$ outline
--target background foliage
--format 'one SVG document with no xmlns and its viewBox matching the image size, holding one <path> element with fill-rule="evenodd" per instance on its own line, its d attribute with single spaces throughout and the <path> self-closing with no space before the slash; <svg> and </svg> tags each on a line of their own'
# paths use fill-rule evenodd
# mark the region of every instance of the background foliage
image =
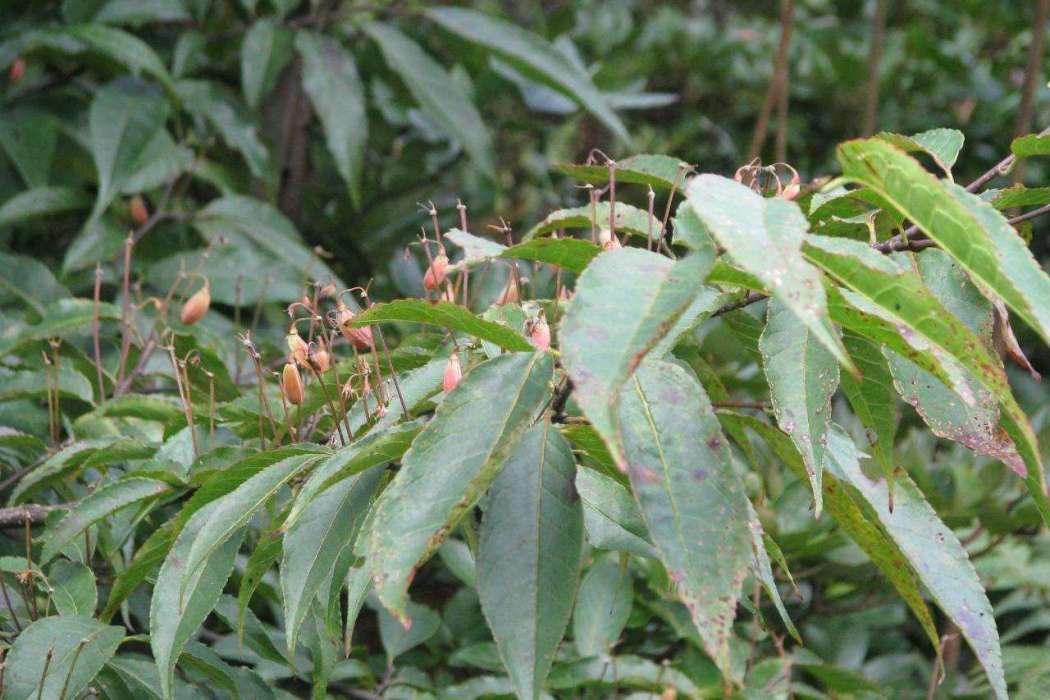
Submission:
<svg viewBox="0 0 1050 700">
<path fill-rule="evenodd" d="M 690 621 L 653 524 L 644 522 L 646 493 L 616 470 L 603 442 L 601 410 L 583 393 L 522 392 L 520 411 L 542 411 L 554 399 L 559 430 L 540 423 L 502 446 L 551 456 L 539 475 L 509 458 L 487 495 L 486 512 L 506 514 L 508 525 L 460 526 L 421 570 L 406 601 L 354 574 L 351 539 L 398 571 L 412 526 L 392 504 L 361 522 L 389 476 L 368 468 L 391 462 L 426 473 L 426 463 L 399 460 L 425 424 L 455 433 L 439 388 L 449 352 L 461 351 L 470 386 L 491 407 L 463 419 L 471 435 L 480 416 L 513 409 L 502 388 L 526 357 L 559 386 L 596 348 L 572 341 L 574 327 L 609 326 L 651 288 L 651 273 L 632 281 L 629 250 L 596 259 L 593 245 L 555 247 L 562 274 L 519 251 L 517 270 L 482 260 L 507 244 L 569 228 L 589 240 L 588 181 L 606 184 L 605 154 L 621 162 L 619 234 L 645 247 L 647 189 L 630 183 L 632 153 L 669 153 L 705 173 L 731 174 L 752 155 L 756 118 L 770 98 L 782 22 L 770 2 L 632 2 L 477 3 L 67 0 L 6 6 L 0 16 L 0 68 L 7 72 L 0 110 L 0 462 L 0 490 L 11 507 L 1 541 L 7 697 L 36 697 L 72 697 L 91 686 L 107 697 L 200 696 L 482 697 L 542 687 L 556 697 L 666 696 L 826 697 L 986 697 L 997 676 L 960 635 L 960 614 L 981 602 L 951 574 L 966 549 L 999 623 L 1004 677 L 1017 697 L 1043 697 L 1050 675 L 1046 612 L 1048 541 L 1034 502 L 1008 467 L 1039 458 L 1003 447 L 996 404 L 1028 416 L 1045 459 L 1047 439 L 1046 389 L 1016 365 L 984 415 L 961 406 L 957 392 L 991 390 L 971 375 L 944 387 L 935 361 L 871 358 L 863 334 L 844 334 L 842 352 L 880 365 L 906 402 L 862 408 L 865 391 L 822 345 L 779 300 L 726 313 L 685 336 L 674 350 L 720 411 L 703 425 L 681 424 L 680 434 L 729 435 L 741 496 L 722 517 L 762 525 L 771 568 L 750 571 L 726 646 Z M 807 183 L 850 172 L 850 154 L 835 145 L 862 134 L 874 93 L 874 131 L 928 135 L 918 143 L 895 138 L 933 172 L 967 185 L 1011 152 L 1012 139 L 1050 124 L 1041 51 L 1028 67 L 1045 2 L 794 2 L 785 101 L 773 100 L 759 156 L 792 164 Z M 427 254 L 416 238 L 438 226 L 485 238 L 449 234 L 452 262 L 472 258 L 471 307 L 485 313 L 516 273 L 527 277 L 525 310 L 487 311 L 495 329 L 465 315 L 436 318 L 430 305 L 386 307 L 388 337 L 414 420 L 403 420 L 393 391 L 379 419 L 359 401 L 351 412 L 355 433 L 377 421 L 362 447 L 339 452 L 268 429 L 243 331 L 250 330 L 278 425 L 288 304 L 302 299 L 305 281 L 369 286 L 372 301 L 423 296 Z M 654 178 L 656 227 L 670 198 L 677 263 L 701 289 L 676 286 L 669 259 L 660 299 L 697 298 L 696 318 L 773 286 L 733 243 L 755 229 L 718 231 L 717 216 L 768 206 L 717 179 L 672 196 L 670 177 Z M 549 677 L 526 681 L 501 635 L 526 620 L 492 551 L 518 551 L 515 493 L 569 482 L 575 469 L 584 522 L 559 533 L 561 558 L 535 560 L 553 593 L 539 636 L 557 647 Z M 915 276 L 895 289 L 908 298 L 935 298 L 990 343 L 994 313 L 966 275 L 995 290 L 1006 289 L 962 259 L 951 230 L 915 259 Z M 887 523 L 885 494 L 864 492 L 844 429 L 872 454 L 865 467 L 897 469 L 896 511 L 912 507 L 920 533 L 944 526 L 955 561 L 919 561 Z M 816 233 L 868 242 L 867 215 L 885 202 L 807 189 L 799 200 Z M 1011 216 L 1048 204 L 1045 144 L 1036 139 L 1021 166 L 989 183 L 988 199 Z M 817 239 L 782 254 L 841 282 L 861 254 Z M 1013 328 L 1035 371 L 1050 371 L 1050 354 L 1037 332 L 1050 300 L 1036 295 Z M 799 397 L 822 418 L 831 457 L 790 438 L 782 411 Z M 559 368 L 544 368 L 548 355 L 498 354 L 531 349 L 521 330 L 543 307 L 556 332 Z M 322 443 L 333 432 L 330 405 L 305 366 L 307 437 Z M 581 318 L 552 302 L 563 284 L 584 293 L 609 305 Z M 180 324 L 175 310 L 206 281 L 213 304 L 199 324 Z M 681 384 L 682 365 L 645 365 L 639 385 Z M 1041 218 L 1017 226 L 1038 260 L 1050 257 Z M 889 206 L 870 221 L 882 243 L 904 222 Z M 875 81 L 867 68 L 880 7 L 887 13 Z M 814 495 L 805 466 L 825 470 L 823 514 L 814 519 Z M 361 608 L 345 659 L 340 626 L 356 598 Z M 865 534 L 895 541 L 888 565 L 863 544 Z M 791 386 L 802 368 L 821 368 L 827 381 Z M 344 378 L 359 370 L 345 344 L 336 348 Z M 826 495 L 840 481 L 853 484 L 847 505 Z M 572 522 L 581 505 L 542 503 Z M 401 604 L 414 623 L 405 631 L 387 610 Z M 96 371 L 92 329 L 97 316 L 103 371 Z M 716 250 L 730 250 L 709 273 L 701 257 Z M 20 522 L 33 519 L 30 566 Z M 185 390 L 171 370 L 185 357 Z M 623 435 L 625 454 L 647 438 Z M 579 563 L 565 554 L 586 539 Z M 601 168 L 558 168 L 590 160 Z M 689 201 L 700 220 L 682 220 Z"/>
</svg>

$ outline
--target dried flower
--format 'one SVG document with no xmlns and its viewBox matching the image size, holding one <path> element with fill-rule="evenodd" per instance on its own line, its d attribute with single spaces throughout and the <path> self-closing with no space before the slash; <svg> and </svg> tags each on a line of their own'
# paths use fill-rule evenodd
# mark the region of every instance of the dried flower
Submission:
<svg viewBox="0 0 1050 700">
<path fill-rule="evenodd" d="M 426 272 L 423 279 L 423 283 L 426 289 L 431 290 L 439 289 L 441 285 L 446 279 L 449 262 L 448 256 L 442 253 L 434 258 Z"/>
<path fill-rule="evenodd" d="M 209 309 L 211 300 L 208 281 L 206 281 L 203 287 L 190 297 L 183 307 L 181 313 L 181 322 L 186 325 L 192 325 L 196 323 L 206 314 Z"/>
<path fill-rule="evenodd" d="M 458 354 L 454 350 L 449 358 L 444 371 L 443 382 L 443 388 L 445 393 L 449 393 L 458 386 L 462 378 L 462 370 Z"/>
<path fill-rule="evenodd" d="M 290 329 L 286 339 L 287 346 L 292 357 L 297 365 L 304 367 L 308 364 L 310 352 L 308 344 L 302 339 L 294 325 Z"/>
<path fill-rule="evenodd" d="M 374 341 L 371 327 L 354 328 L 351 324 L 354 317 L 354 313 L 346 307 L 344 303 L 340 302 L 337 308 L 335 320 L 343 336 L 358 350 L 371 350 L 374 346 Z"/>
<path fill-rule="evenodd" d="M 534 347 L 541 351 L 545 351 L 550 348 L 551 338 L 551 334 L 549 325 L 546 320 L 542 310 L 537 318 L 529 323 L 529 334 L 530 340 Z"/>
<path fill-rule="evenodd" d="M 290 361 L 285 364 L 282 374 L 282 380 L 281 384 L 283 394 L 290 403 L 297 405 L 301 404 L 304 399 L 304 392 L 301 377 L 295 362 Z"/>
<path fill-rule="evenodd" d="M 323 345 L 310 353 L 309 358 L 311 364 L 315 370 L 320 373 L 324 373 L 329 369 L 331 361 L 330 355 Z"/>
<path fill-rule="evenodd" d="M 141 195 L 136 194 L 130 201 L 129 206 L 129 211 L 132 221 L 138 226 L 142 226 L 149 220 L 149 212 L 146 203 Z"/>
</svg>

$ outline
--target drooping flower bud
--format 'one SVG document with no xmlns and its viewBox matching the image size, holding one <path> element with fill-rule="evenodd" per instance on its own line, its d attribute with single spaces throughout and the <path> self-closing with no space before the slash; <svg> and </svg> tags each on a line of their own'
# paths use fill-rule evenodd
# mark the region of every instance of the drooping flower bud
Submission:
<svg viewBox="0 0 1050 700">
<path fill-rule="evenodd" d="M 550 348 L 551 338 L 550 328 L 542 311 L 541 311 L 537 318 L 530 323 L 529 334 L 531 343 L 540 351 L 545 351 Z"/>
<path fill-rule="evenodd" d="M 599 243 L 605 251 L 623 248 L 617 236 L 613 235 L 611 231 L 603 228 L 599 232 Z"/>
<path fill-rule="evenodd" d="M 13 61 L 10 67 L 8 76 L 10 85 L 14 86 L 20 83 L 25 72 L 26 66 L 25 59 L 19 57 Z"/>
<path fill-rule="evenodd" d="M 298 366 L 306 367 L 309 360 L 310 353 L 308 344 L 302 338 L 293 324 L 286 338 L 286 342 L 291 356 Z"/>
<path fill-rule="evenodd" d="M 206 314 L 209 309 L 211 300 L 210 295 L 209 286 L 206 281 L 204 286 L 189 298 L 182 308 L 180 319 L 183 324 L 188 325 L 192 325 L 196 323 Z"/>
<path fill-rule="evenodd" d="M 313 367 L 317 372 L 322 373 L 326 372 L 330 366 L 330 355 L 326 348 L 322 345 L 310 353 L 309 359 Z"/>
<path fill-rule="evenodd" d="M 520 297 L 520 291 L 517 282 L 516 276 L 512 273 L 509 277 L 507 282 L 503 290 L 497 298 L 495 304 L 500 305 L 519 302 Z"/>
<path fill-rule="evenodd" d="M 291 403 L 297 405 L 301 404 L 304 399 L 304 392 L 301 377 L 295 362 L 290 361 L 285 364 L 282 374 L 282 391 L 286 399 Z"/>
<path fill-rule="evenodd" d="M 149 220 L 149 212 L 144 200 L 141 195 L 136 194 L 130 201 L 129 206 L 129 213 L 132 220 L 137 226 L 142 226 Z"/>
<path fill-rule="evenodd" d="M 371 350 L 374 346 L 374 341 L 371 327 L 356 328 L 351 325 L 354 315 L 341 301 L 337 308 L 335 319 L 342 335 L 358 350 Z"/>
<path fill-rule="evenodd" d="M 449 261 L 448 256 L 443 253 L 436 256 L 431 263 L 426 272 L 423 279 L 424 287 L 429 290 L 438 290 L 446 278 Z"/>
<path fill-rule="evenodd" d="M 445 393 L 449 393 L 458 386 L 462 378 L 462 370 L 458 354 L 454 350 L 449 358 L 444 371 L 443 382 L 443 389 Z"/>
</svg>

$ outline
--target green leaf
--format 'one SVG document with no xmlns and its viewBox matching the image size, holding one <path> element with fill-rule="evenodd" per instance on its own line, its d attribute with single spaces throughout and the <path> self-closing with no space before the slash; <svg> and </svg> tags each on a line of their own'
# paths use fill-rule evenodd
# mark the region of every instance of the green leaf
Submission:
<svg viewBox="0 0 1050 700">
<path fill-rule="evenodd" d="M 692 166 L 676 158 L 665 155 L 637 154 L 616 162 L 615 175 L 618 184 L 637 184 L 650 186 L 655 190 L 669 190 L 683 187 L 685 176 L 692 170 Z M 602 165 L 556 164 L 555 169 L 576 179 L 596 185 L 605 185 L 609 179 L 609 166 Z"/>
<path fill-rule="evenodd" d="M 581 466 L 577 469 L 576 486 L 583 505 L 584 523 L 589 544 L 596 548 L 617 550 L 656 560 L 659 556 L 648 540 L 648 531 L 637 504 L 628 489 L 611 477 L 596 470 Z"/>
<path fill-rule="evenodd" d="M 826 459 L 822 483 L 824 503 L 828 512 L 848 536 L 859 546 L 894 587 L 916 616 L 933 647 L 939 651 L 940 637 L 919 587 L 918 579 L 899 548 L 884 531 L 869 521 L 830 468 L 830 461 Z M 775 427 L 753 416 L 720 411 L 719 419 L 735 422 L 756 432 L 769 446 L 778 460 L 790 468 L 799 479 L 806 479 L 805 470 L 801 457 L 788 436 Z M 833 425 L 829 435 L 829 444 L 836 434 Z"/>
<path fill-rule="evenodd" d="M 846 330 L 843 334 L 844 345 L 861 373 L 861 379 L 856 379 L 847 373 L 841 376 L 841 385 L 855 414 L 866 430 L 869 443 L 874 453 L 874 458 L 891 487 L 895 467 L 893 459 L 893 445 L 897 430 L 897 406 L 892 374 L 880 345 L 853 331 Z"/>
<path fill-rule="evenodd" d="M 216 501 L 196 512 L 180 533 L 157 576 L 150 607 L 150 643 L 160 678 L 164 698 L 171 698 L 174 669 L 182 650 L 214 607 L 233 568 L 235 558 L 243 537 L 244 529 L 229 537 L 208 557 L 202 560 L 193 568 L 187 566 L 189 555 L 201 532 L 208 524 L 212 515 L 222 504 Z"/>
<path fill-rule="evenodd" d="M 690 205 L 688 200 L 683 200 L 679 205 L 672 221 L 673 243 L 682 245 L 693 250 L 702 250 L 715 249 L 715 243 L 709 230 Z M 723 263 L 720 259 L 717 263 Z"/>
<path fill-rule="evenodd" d="M 70 296 L 70 292 L 58 282 L 51 270 L 42 262 L 31 257 L 0 252 L 0 264 L 7 273 L 0 278 L 0 288 L 18 297 L 40 317 L 44 315 L 47 306 L 59 300 Z"/>
<path fill-rule="evenodd" d="M 237 101 L 235 95 L 219 84 L 211 81 L 183 79 L 177 83 L 178 95 L 189 111 L 211 124 L 227 145 L 241 153 L 254 177 L 267 181 L 272 178 L 269 153 L 258 133 L 258 128 L 251 117 Z"/>
<path fill-rule="evenodd" d="M 185 557 L 184 569 L 187 583 L 191 579 L 218 548 L 245 525 L 256 511 L 260 508 L 283 486 L 300 472 L 313 466 L 319 458 L 312 455 L 299 455 L 287 458 L 268 467 L 249 478 L 234 489 L 209 505 L 207 518 L 202 520 L 200 514 L 195 514 L 194 518 L 200 521 L 199 530 Z"/>
<path fill-rule="evenodd" d="M 170 75 L 161 60 L 149 45 L 137 37 L 122 30 L 101 24 L 82 24 L 65 29 L 66 34 L 84 43 L 89 49 L 124 65 L 135 75 L 146 73 L 159 81 L 169 93 L 174 93 L 174 86 Z"/>
<path fill-rule="evenodd" d="M 421 432 L 403 458 L 401 468 L 375 504 L 372 522 L 378 524 L 367 535 L 367 558 L 372 571 L 374 586 L 382 603 L 405 624 L 408 620 L 405 610 L 406 592 L 416 570 L 437 548 L 463 515 L 478 502 L 549 397 L 553 370 L 552 357 L 546 353 L 515 353 L 498 356 L 469 370 L 458 387 L 447 395 L 436 411 L 435 417 Z"/>
<path fill-rule="evenodd" d="M 380 639 L 387 654 L 387 658 L 391 662 L 402 654 L 434 636 L 441 626 L 441 616 L 429 607 L 410 601 L 407 604 L 407 612 L 413 622 L 409 628 L 402 626 L 398 619 L 381 607 L 378 611 Z"/>
<path fill-rule="evenodd" d="M 386 321 L 397 321 L 423 324 L 443 327 L 470 335 L 495 344 L 507 350 L 527 352 L 533 350 L 533 346 L 522 334 L 496 322 L 488 321 L 478 317 L 465 307 L 444 301 L 433 304 L 421 299 L 403 299 L 385 303 L 377 304 L 357 315 L 353 321 L 353 326 L 360 327 Z"/>
<path fill-rule="evenodd" d="M 994 207 L 955 185 L 939 181 L 913 159 L 887 143 L 879 140 L 860 140 L 844 143 L 837 149 L 845 178 L 870 187 L 888 200 L 892 206 L 959 262 L 972 277 L 998 296 L 1043 338 L 1044 342 L 1050 343 L 1050 306 L 1044 302 L 1050 295 L 1050 279 L 1009 223 Z"/>
<path fill-rule="evenodd" d="M 284 524 L 286 530 L 295 525 L 300 517 L 316 498 L 320 497 L 326 490 L 340 482 L 377 466 L 399 460 L 422 428 L 418 422 L 410 422 L 375 431 L 338 450 L 318 464 L 299 491 Z"/>
<path fill-rule="evenodd" d="M 581 273 L 587 266 L 602 250 L 590 241 L 568 238 L 561 239 L 545 238 L 538 238 L 508 248 L 501 253 L 499 257 L 534 261 L 553 265 L 575 273 Z"/>
<path fill-rule="evenodd" d="M 99 187 L 95 204 L 89 221 L 97 219 L 119 193 L 124 184 L 135 172 L 142 155 L 163 126 L 168 116 L 168 104 L 145 85 L 119 81 L 101 88 L 96 92 L 89 111 L 90 147 L 98 174 Z"/>
<path fill-rule="evenodd" d="M 1018 207 L 1044 205 L 1050 203 L 1050 187 L 1037 187 L 1027 188 L 1019 184 L 1005 189 L 991 190 L 982 194 L 982 198 L 991 193 L 990 201 L 995 208 L 1000 210 Z"/>
<path fill-rule="evenodd" d="M 686 605 L 703 641 L 704 649 L 728 678 L 730 674 L 729 643 L 736 606 L 752 556 L 749 526 L 749 503 L 734 468 L 729 446 L 705 392 L 691 374 L 676 364 L 651 361 L 642 365 L 623 391 L 619 413 L 619 425 L 627 461 L 627 471 L 650 534 L 679 599 Z"/>
<path fill-rule="evenodd" d="M 287 645 L 289 656 L 294 654 L 299 630 L 305 619 L 311 605 L 326 579 L 331 577 L 336 560 L 342 550 L 353 542 L 382 476 L 381 470 L 374 470 L 344 480 L 321 494 L 310 504 L 303 517 L 288 529 L 284 537 L 280 579 Z"/>
<path fill-rule="evenodd" d="M 616 409 L 621 387 L 645 356 L 669 333 L 700 291 L 714 257 L 710 254 L 694 254 L 676 262 L 654 253 L 635 248 L 624 248 L 603 253 L 593 261 L 577 280 L 576 293 L 567 310 L 559 331 L 563 363 L 575 386 L 574 397 L 617 461 L 622 462 L 615 423 Z"/>
<path fill-rule="evenodd" d="M 250 197 L 239 195 L 229 195 L 212 201 L 193 218 L 193 225 L 205 239 L 217 245 L 224 241 L 231 245 L 257 248 L 292 268 L 304 278 L 334 283 L 339 289 L 344 286 L 338 276 L 305 244 L 292 223 L 272 205 Z"/>
<path fill-rule="evenodd" d="M 240 54 L 241 83 L 246 103 L 253 109 L 258 109 L 262 98 L 272 90 L 284 68 L 292 57 L 292 34 L 288 29 L 267 18 L 255 21 L 244 35 Z"/>
<path fill-rule="evenodd" d="M 63 337 L 72 332 L 91 326 L 94 322 L 95 305 L 91 300 L 65 298 L 48 305 L 44 310 L 42 318 L 37 324 L 26 326 L 10 325 L 4 331 L 0 331 L 0 355 L 7 355 L 30 343 L 54 337 Z M 107 302 L 101 302 L 99 306 L 99 318 L 104 321 L 120 319 L 121 313 L 119 308 Z"/>
<path fill-rule="evenodd" d="M 559 50 L 542 38 L 515 25 L 475 10 L 455 7 L 434 7 L 426 10 L 426 16 L 447 30 L 467 40 L 484 46 L 517 69 L 527 77 L 543 83 L 574 100 L 597 118 L 619 139 L 629 143 L 631 137 L 617 115 L 613 112 L 605 98 L 594 85 L 587 73 L 565 57 Z"/>
<path fill-rule="evenodd" d="M 447 133 L 459 143 L 481 171 L 489 178 L 496 177 L 490 135 L 470 96 L 449 73 L 414 42 L 391 25 L 373 22 L 363 29 L 378 45 L 388 65 L 401 77 L 409 91 L 425 112 Z"/>
<path fill-rule="evenodd" d="M 296 47 L 303 59 L 303 89 L 309 96 L 323 126 L 328 149 L 336 163 L 337 169 L 349 188 L 355 206 L 361 205 L 361 182 L 368 131 L 365 90 L 352 55 L 333 40 L 301 30 L 296 37 Z"/>
<path fill-rule="evenodd" d="M 523 437 L 515 454 L 509 459 L 493 483 L 478 536 L 477 583 L 481 604 L 506 668 L 514 683 L 520 698 L 538 698 L 569 620 L 579 580 L 583 529 L 582 508 L 574 487 L 575 463 L 568 443 L 551 423 L 546 421 L 534 425 Z"/>
<path fill-rule="evenodd" d="M 64 690 L 65 698 L 77 698 L 113 655 L 124 638 L 124 628 L 105 625 L 88 617 L 63 615 L 38 619 L 26 628 L 15 640 L 6 657 L 4 697 L 13 700 L 62 700 Z M 48 671 L 44 676 L 45 663 Z"/>
<path fill-rule="evenodd" d="M 623 562 L 609 557 L 602 557 L 594 563 L 583 578 L 573 617 L 573 641 L 579 656 L 604 656 L 616 644 L 630 614 L 633 601 L 633 584 L 630 572 Z"/>
<path fill-rule="evenodd" d="M 1028 134 L 1014 139 L 1011 144 L 1011 150 L 1013 154 L 1019 158 L 1050 155 L 1050 135 L 1046 135 Z"/>
<path fill-rule="evenodd" d="M 962 132 L 956 129 L 944 128 L 937 128 L 908 136 L 887 132 L 880 133 L 876 136 L 898 147 L 907 152 L 916 151 L 922 151 L 931 156 L 948 178 L 952 178 L 951 169 L 954 165 L 962 148 L 964 141 L 964 136 Z"/>
<path fill-rule="evenodd" d="M 93 388 L 91 382 L 82 374 L 67 364 L 61 364 L 57 369 L 57 378 L 54 368 L 44 368 L 22 371 L 9 371 L 5 368 L 0 368 L 0 400 L 8 400 L 29 397 L 45 397 L 53 385 L 61 397 L 78 399 L 89 403 L 93 401 Z"/>
<path fill-rule="evenodd" d="M 26 185 L 32 189 L 47 189 L 57 138 L 55 122 L 50 114 L 32 109 L 17 108 L 0 111 L 0 146 L 18 171 Z"/>
<path fill-rule="evenodd" d="M 802 640 L 784 605 L 777 582 L 772 571 L 772 565 L 766 547 L 768 542 L 771 547 L 776 547 L 775 543 L 766 537 L 757 514 L 749 502 L 749 530 L 751 534 L 752 554 L 751 568 L 753 576 L 759 580 L 772 601 L 785 627 L 794 639 L 802 645 Z M 786 564 L 783 564 L 783 555 L 781 554 L 781 561 L 786 572 Z"/>
<path fill-rule="evenodd" d="M 720 246 L 724 248 L 734 263 L 760 280 L 776 299 L 780 299 L 844 367 L 852 369 L 849 358 L 829 321 L 824 290 L 819 272 L 802 258 L 801 247 L 808 228 L 807 221 L 796 203 L 774 198 L 768 200 L 744 185 L 727 178 L 713 175 L 701 175 L 692 179 L 687 189 L 691 207 Z"/>
<path fill-rule="evenodd" d="M 495 241 L 465 232 L 456 227 L 447 231 L 444 235 L 444 240 L 450 240 L 464 251 L 464 261 L 470 263 L 485 261 L 500 256 L 503 251 L 507 250 L 507 246 L 501 244 Z"/>
<path fill-rule="evenodd" d="M 97 602 L 97 588 L 94 574 L 90 568 L 82 563 L 59 559 L 51 568 L 48 577 L 48 581 L 52 589 L 52 600 L 58 613 L 64 616 L 81 616 L 89 618 L 93 616 Z"/>
<path fill-rule="evenodd" d="M 610 206 L 608 202 L 600 202 L 594 207 L 589 205 L 554 211 L 528 231 L 523 238 L 523 242 L 528 242 L 539 236 L 565 229 L 610 230 Z M 647 239 L 651 228 L 653 239 L 660 237 L 663 223 L 655 216 L 650 216 L 648 212 L 628 204 L 618 202 L 615 207 L 614 221 L 617 234 L 627 233 Z"/>
<path fill-rule="evenodd" d="M 47 530 L 43 538 L 44 544 L 39 561 L 42 565 L 49 561 L 85 530 L 97 522 L 128 506 L 138 503 L 146 503 L 172 490 L 168 484 L 152 479 L 137 477 L 130 477 L 105 485 L 92 492 L 79 502 L 55 525 Z"/>
<path fill-rule="evenodd" d="M 80 190 L 69 187 L 54 187 L 40 186 L 21 192 L 5 202 L 0 208 L 0 226 L 13 224 L 36 217 L 84 209 L 91 206 L 91 199 Z"/>
<path fill-rule="evenodd" d="M 916 485 L 904 474 L 896 482 L 893 511 L 889 510 L 888 489 L 884 479 L 872 480 L 860 470 L 857 450 L 851 439 L 839 428 L 830 433 L 827 467 L 846 483 L 850 484 L 876 514 L 880 524 L 895 542 L 937 604 L 958 627 L 984 668 L 997 698 L 1008 698 L 994 614 L 983 587 L 963 547 L 951 529 L 942 522 Z"/>
<path fill-rule="evenodd" d="M 116 436 L 76 441 L 55 453 L 21 480 L 11 493 L 10 502 L 17 503 L 40 487 L 47 484 L 68 473 L 82 468 L 92 460 L 97 464 L 108 464 L 120 462 L 130 459 L 142 459 L 152 456 L 156 450 L 155 446 L 145 445 L 136 439 Z"/>
<path fill-rule="evenodd" d="M 769 384 L 770 396 L 777 421 L 782 430 L 789 435 L 803 457 L 808 479 L 814 495 L 814 517 L 819 518 L 822 510 L 821 477 L 828 425 L 831 417 L 831 399 L 838 387 L 839 370 L 834 357 L 816 340 L 808 327 L 799 324 L 788 306 L 777 299 L 772 299 L 767 308 L 767 322 L 759 341 L 765 374 Z"/>
<path fill-rule="evenodd" d="M 968 382 L 976 401 L 970 406 L 934 376 L 902 357 L 891 353 L 889 360 L 894 382 L 902 398 L 914 407 L 934 433 L 940 437 L 953 440 L 980 454 L 1000 460 L 1020 475 L 1025 476 L 1026 467 L 1011 438 L 999 428 L 998 400 L 971 377 Z M 995 323 L 993 306 L 968 279 L 965 273 L 947 254 L 937 249 L 929 249 L 916 256 L 919 270 L 930 292 L 971 329 L 990 352 L 994 352 L 993 329 Z"/>
</svg>

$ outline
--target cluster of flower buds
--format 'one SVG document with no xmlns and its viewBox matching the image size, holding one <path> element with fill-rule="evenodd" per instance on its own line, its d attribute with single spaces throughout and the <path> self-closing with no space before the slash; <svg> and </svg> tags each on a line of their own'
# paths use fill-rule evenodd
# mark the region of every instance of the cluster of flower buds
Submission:
<svg viewBox="0 0 1050 700">
<path fill-rule="evenodd" d="M 181 322 L 186 325 L 192 325 L 200 321 L 209 309 L 211 300 L 209 287 L 209 283 L 206 279 L 201 289 L 191 296 L 183 306 L 180 317 Z"/>
<path fill-rule="evenodd" d="M 371 327 L 354 328 L 351 324 L 355 314 L 341 301 L 338 304 L 335 316 L 335 323 L 344 337 L 358 350 L 371 350 L 374 346 L 374 341 Z"/>
</svg>

